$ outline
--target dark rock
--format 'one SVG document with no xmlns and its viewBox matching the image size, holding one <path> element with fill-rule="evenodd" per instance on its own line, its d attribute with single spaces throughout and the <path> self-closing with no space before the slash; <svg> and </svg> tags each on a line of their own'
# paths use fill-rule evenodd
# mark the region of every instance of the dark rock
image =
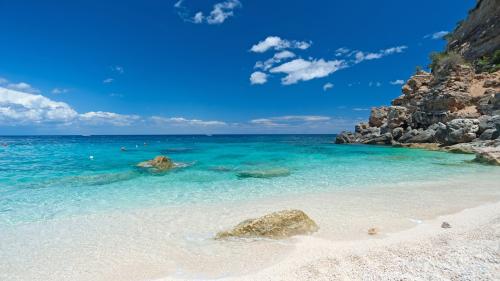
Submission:
<svg viewBox="0 0 500 281">
<path fill-rule="evenodd" d="M 356 140 L 356 135 L 350 132 L 344 131 L 337 135 L 335 141 L 336 144 L 345 144 L 354 143 Z"/>
<path fill-rule="evenodd" d="M 446 124 L 446 132 L 445 143 L 449 145 L 459 143 L 470 142 L 477 138 L 476 134 L 479 130 L 479 120 L 475 119 L 454 119 Z"/>
<path fill-rule="evenodd" d="M 441 224 L 441 228 L 446 228 L 444 229 L 448 228 L 451 228 L 451 226 L 448 222 L 444 222 Z"/>
</svg>

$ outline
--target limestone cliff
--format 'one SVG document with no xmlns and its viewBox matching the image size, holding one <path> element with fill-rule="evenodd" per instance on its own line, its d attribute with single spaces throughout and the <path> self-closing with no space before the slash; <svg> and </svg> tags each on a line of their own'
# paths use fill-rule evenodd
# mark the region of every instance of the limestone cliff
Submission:
<svg viewBox="0 0 500 281">
<path fill-rule="evenodd" d="M 337 136 L 336 143 L 352 143 L 401 145 L 431 143 L 441 146 L 450 146 L 465 143 L 472 143 L 469 149 L 475 151 L 482 146 L 491 146 L 500 148 L 500 61 L 500 0 L 479 0 L 475 8 L 471 10 L 467 19 L 460 24 L 454 32 L 449 35 L 446 51 L 432 57 L 432 72 L 418 71 L 402 86 L 402 95 L 394 99 L 390 106 L 372 108 L 368 123 L 359 123 L 355 128 L 355 133 L 343 132 Z"/>
<path fill-rule="evenodd" d="M 491 56 L 496 51 L 500 45 L 500 0 L 478 0 L 475 8 L 470 11 L 466 20 L 461 22 L 454 31 L 448 38 L 449 43 L 447 47 L 447 51 L 454 51 L 462 55 L 466 60 L 471 61 L 487 56 Z"/>
</svg>

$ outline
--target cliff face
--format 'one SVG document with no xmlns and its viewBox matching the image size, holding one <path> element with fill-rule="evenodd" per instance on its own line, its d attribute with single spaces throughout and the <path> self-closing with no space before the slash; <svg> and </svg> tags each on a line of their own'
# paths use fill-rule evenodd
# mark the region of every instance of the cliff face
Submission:
<svg viewBox="0 0 500 281">
<path fill-rule="evenodd" d="M 500 70 L 479 73 L 472 62 L 484 56 L 493 54 L 500 49 L 500 0 L 480 0 L 464 22 L 450 35 L 453 39 L 447 47 L 448 52 L 442 53 L 433 60 L 433 73 L 419 71 L 402 86 L 402 95 L 393 100 L 390 106 L 377 107 L 372 109 L 368 122 L 356 125 L 354 133 L 344 132 L 337 136 L 336 143 L 388 144 L 402 146 L 411 146 L 411 144 L 432 143 L 440 147 L 469 143 L 469 152 L 474 151 L 479 147 L 490 146 L 497 148 L 500 156 Z M 465 55 L 465 60 L 457 54 Z M 494 70 L 499 68 L 489 68 Z"/>
<path fill-rule="evenodd" d="M 500 45 L 500 0 L 479 0 L 475 8 L 469 12 L 467 19 L 459 24 L 455 31 L 449 35 L 449 42 L 447 50 L 456 52 L 460 54 L 468 61 L 472 61 L 485 56 L 491 56 L 495 50 L 498 50 Z"/>
</svg>

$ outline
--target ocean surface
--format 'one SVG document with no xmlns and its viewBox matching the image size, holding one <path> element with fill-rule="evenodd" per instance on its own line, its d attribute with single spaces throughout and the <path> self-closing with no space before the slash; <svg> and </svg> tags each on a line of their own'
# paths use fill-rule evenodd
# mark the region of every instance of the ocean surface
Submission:
<svg viewBox="0 0 500 281">
<path fill-rule="evenodd" d="M 247 135 L 203 136 L 51 136 L 29 137 L 0 137 L 0 224 L 9 225 L 106 211 L 161 206 L 171 206 L 202 202 L 216 203 L 263 198 L 275 195 L 298 194 L 365 188 L 389 184 L 446 180 L 465 174 L 473 174 L 479 171 L 497 173 L 499 169 L 469 162 L 473 156 L 392 147 L 353 145 L 334 145 L 334 135 Z M 167 155 L 180 167 L 165 173 L 153 173 L 136 167 L 137 163 L 153 158 L 158 155 Z M 251 177 L 256 173 L 263 173 L 262 177 Z"/>
<path fill-rule="evenodd" d="M 201 280 L 252 273 L 279 262 L 292 251 L 300 237 L 276 241 L 261 239 L 222 241 L 212 239 L 218 231 L 225 230 L 246 219 L 285 209 L 297 208 L 304 211 L 321 227 L 311 238 L 336 241 L 374 239 L 418 225 L 422 221 L 483 204 L 500 201 L 500 168 L 471 162 L 474 156 L 413 149 L 359 145 L 334 145 L 334 135 L 216 135 L 212 136 L 70 136 L 0 137 L 0 280 L 155 280 L 166 277 Z M 137 163 L 154 158 L 158 155 L 167 155 L 178 165 L 176 169 L 163 173 L 138 168 Z M 366 234 L 369 227 L 377 227 L 380 232 L 375 238 Z"/>
</svg>

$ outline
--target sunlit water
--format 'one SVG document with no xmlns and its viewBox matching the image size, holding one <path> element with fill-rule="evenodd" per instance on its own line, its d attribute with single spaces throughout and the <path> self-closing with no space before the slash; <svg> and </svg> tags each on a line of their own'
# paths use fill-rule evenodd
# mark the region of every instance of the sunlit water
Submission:
<svg viewBox="0 0 500 281">
<path fill-rule="evenodd" d="M 285 208 L 302 208 L 320 224 L 319 237 L 333 239 L 363 238 L 367 227 L 376 225 L 388 232 L 413 225 L 423 219 L 500 199 L 500 168 L 471 163 L 473 156 L 412 149 L 356 145 L 335 145 L 333 135 L 256 135 L 252 136 L 126 136 L 0 137 L 0 258 L 10 262 L 0 262 L 0 270 L 8 280 L 26 280 L 46 270 L 46 278 L 98 279 L 159 278 L 168 273 L 180 276 L 223 276 L 258 269 L 271 260 L 276 260 L 286 254 L 288 242 L 216 242 L 211 239 L 216 231 L 227 228 L 246 218 Z M 136 163 L 165 154 L 180 166 L 166 173 L 153 173 L 137 168 Z M 260 178 L 247 177 L 248 172 L 276 173 L 276 177 Z M 256 262 L 254 254 L 256 249 L 266 254 L 261 263 Z M 52 276 L 55 266 L 66 273 Z M 75 263 L 80 265 L 80 270 L 73 269 Z M 118 277 L 118 272 L 125 272 L 123 278 Z M 34 270 L 32 276 L 26 266 Z"/>
</svg>

